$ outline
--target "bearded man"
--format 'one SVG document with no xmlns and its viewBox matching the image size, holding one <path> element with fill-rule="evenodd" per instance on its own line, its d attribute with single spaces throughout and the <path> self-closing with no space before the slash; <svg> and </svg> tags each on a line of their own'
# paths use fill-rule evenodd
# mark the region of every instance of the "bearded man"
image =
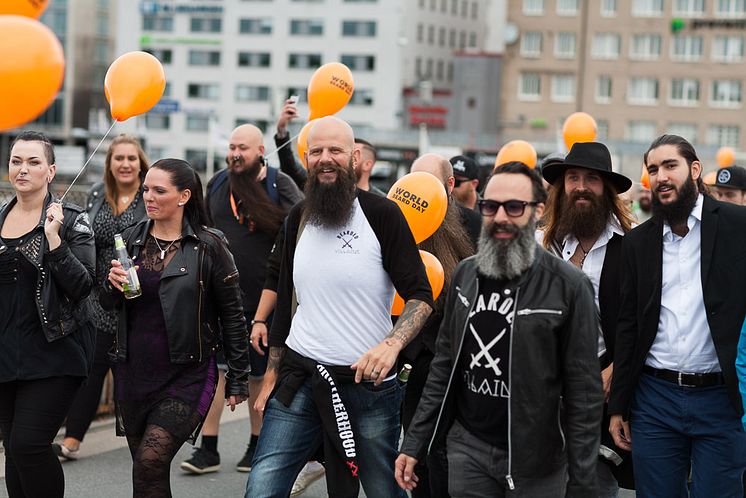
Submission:
<svg viewBox="0 0 746 498">
<path fill-rule="evenodd" d="M 595 301 L 600 311 L 602 331 L 598 338 L 598 354 L 605 397 L 608 398 L 613 370 L 613 359 L 619 298 L 622 237 L 632 229 L 633 218 L 626 204 L 618 195 L 630 190 L 633 181 L 613 171 L 610 153 L 604 144 L 595 142 L 575 143 L 564 160 L 545 165 L 542 170 L 543 178 L 553 186 L 547 202 L 543 229 L 537 237 L 547 250 L 583 271 L 593 283 Z M 631 461 L 627 452 L 616 447 L 607 430 L 609 417 L 605 415 L 602 428 L 598 470 L 600 498 L 616 498 L 620 487 L 633 488 Z"/>
<path fill-rule="evenodd" d="M 706 195 L 701 177 L 702 166 L 692 145 L 679 135 L 662 135 L 653 142 L 644 156 L 653 198 L 653 217 L 623 237 L 621 299 L 609 410 L 611 415 L 610 430 L 617 446 L 631 451 L 635 469 L 635 484 L 638 496 L 693 497 L 708 496 L 743 497 L 741 480 L 746 464 L 746 436 L 739 420 L 743 413 L 735 364 L 739 337 L 746 312 L 746 256 L 746 211 L 742 207 L 717 201 Z M 691 467 L 691 488 L 686 485 Z"/>
<path fill-rule="evenodd" d="M 403 442 L 396 464 L 396 480 L 403 489 L 414 489 L 418 482 L 413 467 L 430 449 L 446 442 L 449 467 L 449 492 L 453 497 L 516 496 L 547 497 L 574 496 L 597 497 L 596 465 L 603 398 L 596 349 L 599 324 L 591 283 L 581 271 L 550 255 L 533 240 L 536 224 L 545 209 L 546 191 L 538 174 L 523 163 L 512 162 L 500 166 L 492 175 L 478 204 L 484 222 L 476 256 L 463 260 L 455 270 L 447 296 L 436 351 L 417 411 Z"/>
<path fill-rule="evenodd" d="M 309 171 L 305 201 L 290 210 L 283 249 L 275 317 L 269 336 L 269 363 L 256 408 L 264 413 L 264 422 L 247 487 L 246 498 L 289 496 L 294 479 L 319 444 L 323 443 L 329 496 L 357 497 L 361 482 L 367 496 L 406 497 L 393 480 L 393 467 L 400 430 L 400 409 L 403 392 L 396 378 L 395 364 L 399 353 L 419 331 L 433 309 L 432 292 L 413 237 L 399 208 L 393 201 L 357 188 L 354 168 L 361 156 L 355 148 L 352 127 L 338 118 L 331 116 L 317 119 L 309 132 L 306 157 Z M 401 316 L 392 330 L 390 314 L 395 288 L 406 302 Z"/>
</svg>

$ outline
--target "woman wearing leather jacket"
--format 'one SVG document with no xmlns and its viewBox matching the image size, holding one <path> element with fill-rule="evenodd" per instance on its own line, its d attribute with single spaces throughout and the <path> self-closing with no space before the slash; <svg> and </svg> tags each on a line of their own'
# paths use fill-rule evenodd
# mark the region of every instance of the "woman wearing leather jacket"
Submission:
<svg viewBox="0 0 746 498">
<path fill-rule="evenodd" d="M 88 194 L 86 209 L 94 232 L 96 249 L 96 284 L 91 292 L 92 322 L 96 330 L 96 344 L 93 366 L 87 382 L 80 388 L 69 410 L 65 424 L 66 433 L 62 443 L 52 445 L 58 456 L 71 460 L 78 459 L 81 443 L 97 411 L 105 378 L 111 366 L 108 353 L 113 344 L 116 327 L 116 312 L 103 310 L 98 300 L 98 292 L 108 275 L 111 260 L 115 258 L 114 247 L 114 234 L 122 232 L 145 217 L 145 210 L 142 198 L 142 183 L 148 170 L 149 162 L 138 140 L 131 136 L 122 134 L 113 139 L 106 156 L 103 181 L 94 184 Z"/>
<path fill-rule="evenodd" d="M 120 433 L 126 435 L 133 459 L 133 493 L 138 497 L 170 496 L 169 470 L 172 459 L 185 441 L 193 441 L 210 407 L 218 379 L 215 355 L 220 345 L 224 346 L 228 369 L 226 376 L 226 399 L 232 409 L 248 397 L 248 337 L 235 264 L 221 232 L 205 227 L 207 219 L 199 177 L 185 160 L 163 159 L 150 166 L 143 185 L 143 197 L 148 218 L 122 233 L 128 252 L 135 261 L 142 290 L 140 297 L 125 302 L 121 286 L 128 281 L 119 261 L 112 260 L 107 283 L 99 298 L 103 307 L 118 310 L 118 323 L 113 353 L 116 408 Z"/>
<path fill-rule="evenodd" d="M 88 322 L 88 295 L 93 285 L 95 257 L 94 239 L 86 213 L 79 207 L 56 201 L 48 190 L 55 175 L 54 147 L 44 134 L 28 131 L 20 133 L 11 147 L 8 177 L 16 195 L 0 210 L 0 423 L 6 455 L 6 486 L 10 498 L 61 498 L 64 493 L 64 477 L 60 463 L 51 446 L 78 388 L 88 374 L 94 347 L 93 329 Z"/>
</svg>

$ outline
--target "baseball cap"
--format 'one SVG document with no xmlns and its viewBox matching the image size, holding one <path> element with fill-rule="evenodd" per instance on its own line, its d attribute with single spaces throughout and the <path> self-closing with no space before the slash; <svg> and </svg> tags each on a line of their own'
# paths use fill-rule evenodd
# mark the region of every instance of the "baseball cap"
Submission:
<svg viewBox="0 0 746 498">
<path fill-rule="evenodd" d="M 478 172 L 479 168 L 475 160 L 469 157 L 461 155 L 451 157 L 450 162 L 453 168 L 454 176 L 458 176 L 466 178 L 470 180 L 478 179 Z"/>
<path fill-rule="evenodd" d="M 746 190 L 746 168 L 738 166 L 731 166 L 729 167 L 719 169 L 717 173 L 715 186 L 718 187 L 732 188 Z"/>
</svg>

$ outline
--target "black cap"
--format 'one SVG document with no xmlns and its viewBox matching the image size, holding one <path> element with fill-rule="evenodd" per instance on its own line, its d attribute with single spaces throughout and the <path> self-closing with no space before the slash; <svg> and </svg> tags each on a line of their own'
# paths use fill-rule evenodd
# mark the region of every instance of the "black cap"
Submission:
<svg viewBox="0 0 746 498">
<path fill-rule="evenodd" d="M 732 188 L 737 189 L 746 190 L 746 169 L 736 165 L 719 169 L 716 178 L 716 187 Z"/>
<path fill-rule="evenodd" d="M 462 177 L 471 180 L 478 179 L 479 173 L 479 167 L 475 160 L 469 157 L 461 155 L 451 157 L 450 162 L 453 168 L 454 176 Z"/>
</svg>

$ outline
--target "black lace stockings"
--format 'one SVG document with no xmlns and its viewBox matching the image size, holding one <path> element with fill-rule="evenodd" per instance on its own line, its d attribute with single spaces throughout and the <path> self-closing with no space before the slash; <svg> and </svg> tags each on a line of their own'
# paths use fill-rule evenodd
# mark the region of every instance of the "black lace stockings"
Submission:
<svg viewBox="0 0 746 498">
<path fill-rule="evenodd" d="M 187 438 L 178 438 L 160 426 L 148 424 L 142 436 L 126 436 L 133 461 L 133 494 L 134 498 L 171 498 L 170 479 L 169 475 L 171 463 L 177 452 L 184 443 Z"/>
</svg>

